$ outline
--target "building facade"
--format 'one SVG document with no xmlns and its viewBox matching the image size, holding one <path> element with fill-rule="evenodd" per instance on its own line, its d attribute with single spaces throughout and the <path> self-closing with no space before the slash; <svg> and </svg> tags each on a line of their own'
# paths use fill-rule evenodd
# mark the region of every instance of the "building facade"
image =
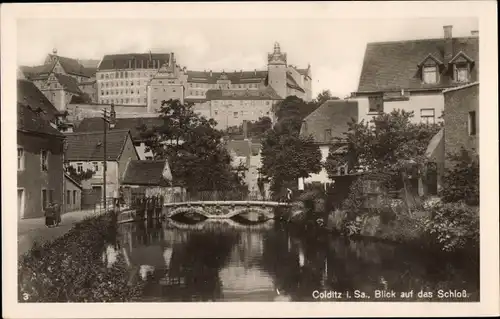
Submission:
<svg viewBox="0 0 500 319">
<path fill-rule="evenodd" d="M 445 106 L 444 121 L 444 146 L 446 154 L 451 153 L 458 153 L 462 148 L 473 153 L 479 154 L 479 82 L 475 82 L 470 84 L 444 91 Z M 445 159 L 446 167 L 452 164 Z"/>
<path fill-rule="evenodd" d="M 353 93 L 352 98 L 358 100 L 359 112 L 359 120 L 369 121 L 381 112 L 389 113 L 393 110 L 400 109 L 414 112 L 413 122 L 436 123 L 442 120 L 444 104 L 443 90 L 477 81 L 479 74 L 479 42 L 478 33 L 474 31 L 470 37 L 452 37 L 452 26 L 444 26 L 444 38 L 372 43 L 368 44 L 365 53 L 364 60 L 357 92 Z"/>
<path fill-rule="evenodd" d="M 92 189 L 103 196 L 104 149 L 103 145 L 104 131 L 94 131 L 88 132 L 70 133 L 66 134 L 68 148 L 66 152 L 67 165 L 71 166 L 78 172 L 84 172 L 88 170 L 94 171 L 94 175 L 87 181 L 83 185 Z M 106 198 L 112 198 L 113 192 L 119 188 L 126 165 L 129 160 L 138 160 L 139 157 L 133 144 L 131 135 L 129 130 L 116 130 L 110 129 L 106 136 L 107 154 L 106 189 Z"/>
<path fill-rule="evenodd" d="M 164 64 L 168 64 L 171 54 L 165 53 L 133 53 L 129 54 L 123 54 L 105 55 L 99 65 L 96 74 L 98 103 L 103 104 L 111 104 L 145 106 L 147 105 L 147 86 L 150 80 L 156 75 L 158 71 Z"/>
<path fill-rule="evenodd" d="M 194 109 L 197 113 L 208 118 L 214 119 L 217 123 L 216 129 L 226 129 L 230 127 L 238 126 L 242 125 L 244 121 L 251 122 L 256 121 L 262 117 L 268 117 L 274 122 L 275 117 L 274 114 L 275 105 L 282 100 L 272 88 L 269 87 L 258 90 L 208 90 L 206 94 L 206 102 L 195 104 Z"/>
<path fill-rule="evenodd" d="M 166 63 L 148 83 L 148 111 L 153 112 L 159 108 L 163 100 L 175 99 L 184 100 L 194 100 L 200 103 L 210 100 L 209 93 L 214 90 L 238 90 L 258 91 L 271 87 L 280 99 L 294 95 L 308 101 L 312 101 L 312 78 L 310 65 L 307 69 L 300 69 L 287 63 L 287 54 L 282 52 L 279 44 L 275 43 L 273 52 L 268 54 L 268 64 L 266 69 L 262 70 L 245 71 L 241 70 L 232 72 L 207 70 L 201 71 L 191 71 L 178 65 L 173 54 L 169 57 L 170 63 Z"/>
<path fill-rule="evenodd" d="M 95 84 L 91 83 L 95 75 L 95 68 L 89 67 L 84 67 L 78 60 L 57 55 L 57 49 L 52 52 L 54 53 L 47 56 L 43 65 L 31 67 L 23 66 L 21 68 L 26 78 L 34 83 L 54 105 L 58 110 L 63 111 L 73 98 L 84 99 L 90 101 L 95 101 L 96 94 L 95 89 Z"/>
<path fill-rule="evenodd" d="M 18 219 L 44 217 L 44 211 L 48 204 L 52 202 L 62 204 L 63 196 L 63 155 L 64 135 L 54 128 L 43 116 L 41 108 L 34 104 L 26 104 L 19 102 L 17 108 L 17 195 Z"/>
<path fill-rule="evenodd" d="M 66 212 L 75 211 L 81 210 L 82 204 L 82 185 L 76 181 L 67 174 L 65 174 L 65 185 L 64 189 L 65 193 L 65 198 Z"/>
<path fill-rule="evenodd" d="M 343 155 L 343 148 L 338 144 L 344 137 L 344 133 L 348 133 L 348 123 L 358 121 L 358 108 L 357 101 L 335 100 L 331 100 L 324 103 L 304 119 L 302 125 L 300 134 L 305 137 L 311 136 L 315 143 L 319 148 L 322 156 L 321 161 L 323 165 L 326 161 L 332 147 L 337 147 L 336 151 L 339 155 Z M 319 173 L 311 174 L 311 176 L 303 180 L 304 183 L 310 183 L 314 182 L 327 183 L 331 182 L 327 172 L 323 166 Z M 348 164 L 339 165 L 337 175 L 345 175 L 349 173 Z"/>
</svg>

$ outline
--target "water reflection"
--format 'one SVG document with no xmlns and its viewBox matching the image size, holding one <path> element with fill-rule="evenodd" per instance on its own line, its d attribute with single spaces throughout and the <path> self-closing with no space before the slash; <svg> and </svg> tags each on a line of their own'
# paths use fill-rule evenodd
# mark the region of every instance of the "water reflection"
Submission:
<svg viewBox="0 0 500 319">
<path fill-rule="evenodd" d="M 141 270 L 147 283 L 143 301 L 314 301 L 313 292 L 333 290 L 344 292 L 342 300 L 346 297 L 345 292 L 349 291 L 352 298 L 355 289 L 373 296 L 375 290 L 414 291 L 415 295 L 420 290 L 436 292 L 440 289 L 465 290 L 472 295 L 469 300 L 478 300 L 478 268 L 469 262 L 453 261 L 411 250 L 406 247 L 366 241 L 355 241 L 327 236 L 303 237 L 270 222 L 248 227 L 226 220 L 215 222 L 208 220 L 192 226 L 173 222 L 133 223 L 120 225 L 120 244 L 124 249 L 131 266 Z"/>
</svg>

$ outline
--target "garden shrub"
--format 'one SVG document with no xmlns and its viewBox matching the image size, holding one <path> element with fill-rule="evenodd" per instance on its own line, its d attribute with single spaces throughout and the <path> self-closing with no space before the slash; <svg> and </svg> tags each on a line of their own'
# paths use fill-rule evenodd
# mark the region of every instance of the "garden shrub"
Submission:
<svg viewBox="0 0 500 319">
<path fill-rule="evenodd" d="M 18 266 L 19 301 L 32 302 L 124 302 L 133 300 L 141 294 L 142 288 L 140 284 L 133 287 L 128 285 L 129 274 L 123 256 L 119 255 L 112 267 L 107 268 L 107 264 L 102 262 L 102 254 L 108 244 L 114 245 L 116 232 L 115 217 L 111 214 L 88 218 L 77 224 L 67 233 L 51 242 L 35 246 L 20 258 Z"/>
<path fill-rule="evenodd" d="M 477 211 L 465 204 L 465 202 L 459 202 L 457 203 L 437 203 L 430 207 L 432 215 L 432 217 L 426 219 L 425 224 L 425 229 L 441 247 L 445 251 L 454 251 L 462 249 L 479 249 L 479 216 Z"/>
</svg>

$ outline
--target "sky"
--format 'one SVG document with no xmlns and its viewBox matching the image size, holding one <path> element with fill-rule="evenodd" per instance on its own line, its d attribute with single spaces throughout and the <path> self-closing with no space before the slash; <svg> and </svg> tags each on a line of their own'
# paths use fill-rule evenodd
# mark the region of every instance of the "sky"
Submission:
<svg viewBox="0 0 500 319">
<path fill-rule="evenodd" d="M 414 19 L 402 18 L 398 19 L 312 18 L 273 18 L 268 15 L 263 18 L 231 19 L 220 18 L 126 19 L 54 19 L 27 18 L 17 20 L 17 65 L 34 65 L 41 64 L 49 52 L 56 48 L 59 55 L 81 59 L 100 59 L 106 54 L 123 53 L 174 52 L 178 63 L 190 70 L 223 70 L 227 71 L 265 69 L 267 65 L 267 54 L 271 52 L 275 41 L 279 42 L 283 52 L 287 53 L 288 63 L 305 69 L 310 63 L 313 77 L 313 96 L 327 88 L 336 96 L 345 97 L 357 89 L 366 43 L 371 42 L 443 37 L 443 25 L 453 25 L 453 36 L 468 36 L 472 30 L 478 30 L 478 19 L 463 17 L 426 18 Z"/>
</svg>

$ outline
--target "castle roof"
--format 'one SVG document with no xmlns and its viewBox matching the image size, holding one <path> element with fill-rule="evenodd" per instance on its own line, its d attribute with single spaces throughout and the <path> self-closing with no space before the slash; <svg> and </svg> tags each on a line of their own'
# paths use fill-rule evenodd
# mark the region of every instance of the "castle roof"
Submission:
<svg viewBox="0 0 500 319">
<path fill-rule="evenodd" d="M 263 82 L 269 72 L 266 70 L 242 71 L 227 72 L 197 71 L 191 71 L 187 71 L 188 78 L 188 82 L 199 83 L 216 84 L 219 79 L 229 80 L 233 84 L 238 84 L 259 83 Z"/>
<path fill-rule="evenodd" d="M 276 92 L 272 87 L 269 86 L 264 89 L 254 90 L 243 89 L 217 90 L 207 90 L 206 95 L 206 100 L 283 100 Z"/>
<path fill-rule="evenodd" d="M 105 55 L 101 61 L 98 67 L 97 71 L 109 70 L 122 69 L 158 69 L 164 64 L 168 64 L 170 59 L 171 53 L 128 53 L 126 54 L 117 54 Z M 154 67 L 153 66 L 153 61 L 156 61 Z"/>
<path fill-rule="evenodd" d="M 439 77 L 440 81 L 435 84 L 426 84 L 422 83 L 419 74 L 421 63 L 430 55 L 436 60 L 446 63 L 452 61 L 445 61 L 446 40 L 450 40 L 452 58 L 461 52 L 474 61 L 475 65 L 471 70 L 471 81 L 475 81 L 478 77 L 479 45 L 479 39 L 476 37 L 458 37 L 448 39 L 444 38 L 370 43 L 367 44 L 357 93 L 407 89 L 430 89 L 451 87 L 457 85 L 452 80 L 452 75 L 449 70 L 445 70 Z"/>
</svg>

